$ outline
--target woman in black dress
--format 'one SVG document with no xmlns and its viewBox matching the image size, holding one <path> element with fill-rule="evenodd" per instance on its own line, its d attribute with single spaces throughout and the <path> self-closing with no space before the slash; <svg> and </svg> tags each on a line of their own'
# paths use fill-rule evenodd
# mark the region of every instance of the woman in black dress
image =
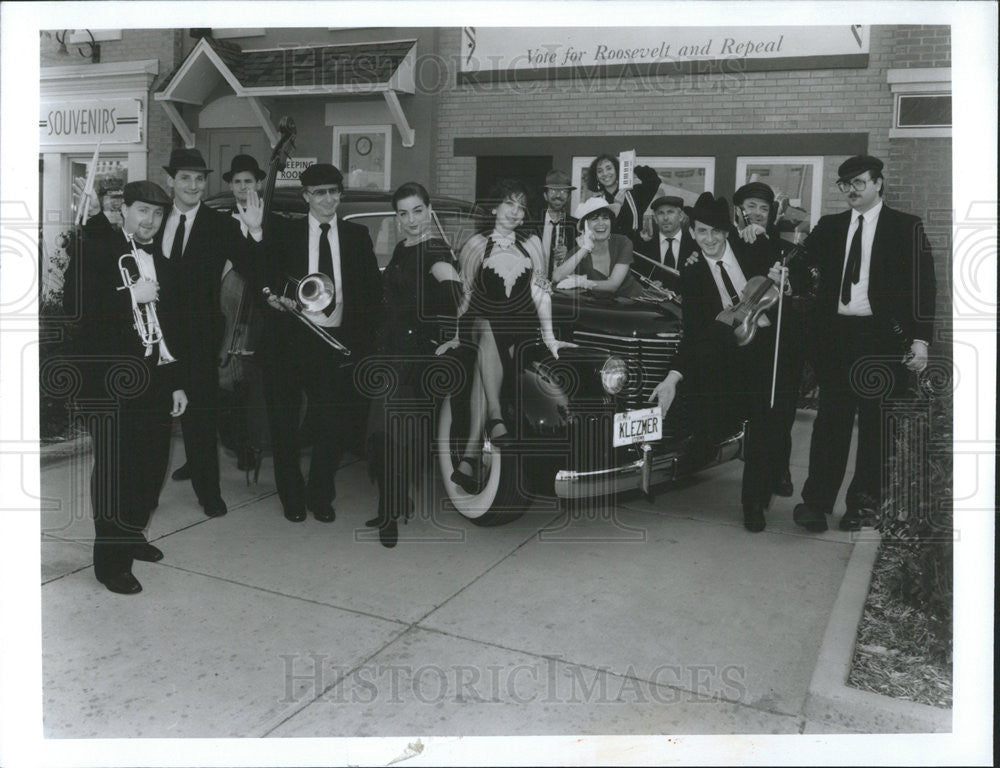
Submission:
<svg viewBox="0 0 1000 768">
<path fill-rule="evenodd" d="M 391 259 L 383 274 L 386 320 L 379 338 L 379 363 L 386 363 L 392 370 L 389 391 L 372 402 L 367 433 L 369 465 L 379 486 L 379 516 L 365 522 L 370 527 L 378 527 L 380 542 L 387 547 L 395 546 L 398 538 L 397 518 L 413 509 L 410 490 L 420 476 L 428 447 L 416 436 L 430 434 L 430 423 L 421 431 L 417 412 L 408 414 L 396 403 L 428 399 L 421 385 L 422 376 L 433 357 L 441 335 L 441 317 L 454 317 L 464 292 L 449 245 L 436 235 L 429 194 L 421 184 L 409 182 L 395 190 L 392 201 L 400 229 L 405 236 L 396 246 Z"/>
<path fill-rule="evenodd" d="M 520 230 L 525 218 L 528 195 L 525 186 L 516 180 L 499 180 L 492 196 L 498 202 L 493 211 L 495 218 L 493 230 L 475 234 L 463 246 L 460 258 L 462 279 L 466 287 L 466 302 L 477 347 L 476 365 L 473 376 L 469 434 L 463 455 L 450 479 L 470 495 L 479 492 L 481 462 L 478 458 L 483 435 L 493 443 L 503 442 L 509 431 L 501 414 L 501 385 L 514 379 L 513 365 L 518 343 L 535 339 L 540 329 L 542 341 L 555 358 L 562 347 L 575 345 L 557 341 L 552 330 L 550 285 L 544 274 L 544 256 L 538 235 Z"/>
</svg>

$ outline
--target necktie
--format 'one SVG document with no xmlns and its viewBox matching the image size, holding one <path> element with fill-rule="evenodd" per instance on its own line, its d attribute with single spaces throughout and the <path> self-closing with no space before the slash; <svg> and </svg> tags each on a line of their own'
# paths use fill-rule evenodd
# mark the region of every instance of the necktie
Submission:
<svg viewBox="0 0 1000 768">
<path fill-rule="evenodd" d="M 859 283 L 861 263 L 861 246 L 863 217 L 859 217 L 857 221 L 857 228 L 851 242 L 845 271 L 842 282 L 840 298 L 841 303 L 846 305 L 850 303 L 851 297 L 851 285 Z"/>
<path fill-rule="evenodd" d="M 673 252 L 673 238 L 669 238 L 666 240 L 667 248 L 663 261 L 664 265 L 672 268 L 675 267 L 675 260 Z"/>
<path fill-rule="evenodd" d="M 548 259 L 547 278 L 551 281 L 553 272 L 555 258 L 554 254 L 558 223 L 552 221 L 548 253 L 549 258 Z"/>
<path fill-rule="evenodd" d="M 739 304 L 740 300 L 739 295 L 736 290 L 721 259 L 715 263 L 717 263 L 723 283 L 733 305 Z"/>
<path fill-rule="evenodd" d="M 328 235 L 331 228 L 330 223 L 320 223 L 320 229 L 319 252 L 318 271 L 325 274 L 334 282 L 334 274 L 332 260 L 332 253 Z M 328 317 L 334 312 L 336 301 L 331 301 L 330 305 L 323 311 Z"/>
<path fill-rule="evenodd" d="M 179 218 L 179 222 L 175 231 L 171 249 L 170 258 L 175 261 L 179 261 L 183 255 L 186 215 L 181 214 Z"/>
</svg>

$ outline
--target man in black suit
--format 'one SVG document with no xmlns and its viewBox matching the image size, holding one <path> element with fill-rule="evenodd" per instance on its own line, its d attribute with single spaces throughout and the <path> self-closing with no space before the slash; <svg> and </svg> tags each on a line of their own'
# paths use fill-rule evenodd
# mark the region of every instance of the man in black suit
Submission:
<svg viewBox="0 0 1000 768">
<path fill-rule="evenodd" d="M 685 219 L 683 199 L 676 196 L 664 195 L 655 199 L 651 204 L 657 231 L 649 241 L 641 241 L 637 252 L 646 259 L 637 259 L 633 267 L 645 277 L 651 280 L 660 282 L 664 287 L 674 291 L 679 291 L 679 272 L 686 261 L 697 249 L 697 245 L 687 229 L 683 226 Z"/>
<path fill-rule="evenodd" d="M 318 521 L 331 522 L 336 518 L 332 503 L 336 495 L 334 478 L 345 445 L 350 445 L 356 431 L 362 427 L 357 415 L 365 412 L 353 388 L 351 364 L 373 347 L 381 312 L 382 280 L 367 227 L 340 219 L 336 214 L 343 189 L 343 175 L 331 164 L 313 164 L 300 175 L 303 196 L 309 207 L 308 217 L 276 226 L 274 236 L 268 235 L 262 281 L 274 293 L 267 302 L 274 311 L 267 312 L 263 342 L 264 385 L 274 457 L 275 481 L 286 519 L 301 523 L 310 509 Z M 280 293 L 289 282 L 293 291 L 303 276 L 322 273 L 333 282 L 333 299 L 327 307 L 306 313 L 311 322 L 350 350 L 350 359 L 334 349 L 291 313 L 296 303 Z M 300 448 L 298 440 L 299 411 L 303 390 L 308 400 L 306 419 L 312 439 L 312 453 L 308 482 L 303 479 L 299 463 Z"/>
<path fill-rule="evenodd" d="M 258 196 L 251 190 L 246 210 L 239 215 L 250 236 L 246 238 L 235 238 L 230 216 L 201 204 L 210 171 L 198 150 L 175 149 L 165 169 L 168 175 L 167 184 L 173 195 L 173 204 L 165 218 L 157 239 L 164 255 L 179 266 L 185 299 L 189 358 L 190 406 L 182 421 L 186 460 L 186 471 L 199 502 L 209 517 L 225 515 L 228 510 L 220 492 L 217 438 L 219 412 L 218 359 L 225 324 L 220 305 L 220 288 L 224 263 L 228 257 L 238 271 L 251 278 L 255 273 L 261 238 L 262 207 Z M 180 470 L 174 473 L 175 480 L 183 476 Z"/>
<path fill-rule="evenodd" d="M 682 271 L 680 283 L 683 306 L 683 339 L 669 374 L 652 392 L 664 416 L 674 400 L 678 384 L 683 380 L 695 433 L 692 452 L 695 462 L 711 459 L 718 440 L 732 433 L 743 419 L 749 419 L 744 450 L 745 464 L 741 495 L 745 528 L 754 533 L 765 528 L 764 511 L 771 499 L 773 484 L 774 429 L 766 406 L 770 388 L 770 367 L 774 346 L 774 317 L 761 316 L 754 339 L 744 347 L 738 345 L 732 328 L 716 319 L 722 309 L 739 304 L 749 279 L 763 275 L 778 283 L 780 277 L 778 264 L 772 265 L 771 253 L 760 245 L 747 244 L 737 238 L 727 239 L 732 227 L 727 201 L 705 192 L 687 212 L 700 255 Z"/>
<path fill-rule="evenodd" d="M 135 595 L 142 587 L 131 572 L 133 560 L 159 561 L 164 554 L 145 539 L 143 532 L 157 503 L 168 461 L 171 417 L 183 415 L 186 405 L 185 337 L 181 329 L 180 308 L 182 301 L 176 266 L 164 259 L 153 239 L 170 199 L 160 187 L 145 180 L 124 186 L 122 228 L 102 230 L 84 241 L 79 342 L 84 353 L 84 395 L 96 408 L 86 416 L 95 458 L 90 493 L 95 526 L 94 563 L 95 577 L 112 592 Z M 151 333 L 144 340 L 135 326 L 135 307 L 144 315 L 141 326 Z M 121 267 L 127 269 L 129 287 L 125 290 Z M 102 401 L 111 404 L 110 410 L 97 404 Z"/>
<path fill-rule="evenodd" d="M 927 366 L 928 345 L 932 339 L 936 289 L 932 255 L 920 218 L 889 208 L 883 201 L 883 163 L 877 158 L 865 155 L 850 158 L 838 168 L 838 187 L 846 196 L 850 210 L 822 217 L 804 245 L 821 272 L 816 308 L 820 348 L 817 364 L 821 398 L 811 440 L 809 474 L 793 519 L 812 533 L 824 531 L 845 474 L 855 415 L 858 419 L 858 447 L 854 473 L 846 498 L 847 511 L 838 524 L 841 530 L 859 530 L 882 501 L 882 474 L 890 447 L 884 439 L 883 404 L 904 395 L 907 371 L 919 372 Z M 858 390 L 867 369 L 890 379 L 884 392 L 866 393 Z"/>
<path fill-rule="evenodd" d="M 575 189 L 566 173 L 553 168 L 546 175 L 543 194 L 547 206 L 543 216 L 540 237 L 546 262 L 546 277 L 551 280 L 553 269 L 565 260 L 568 254 L 573 252 L 575 244 L 577 220 L 566 212 L 571 190 Z"/>
<path fill-rule="evenodd" d="M 749 244 L 756 243 L 770 252 L 772 261 L 782 261 L 789 270 L 789 278 L 795 289 L 794 295 L 786 297 L 783 309 L 773 417 L 777 420 L 777 471 L 774 495 L 790 497 L 794 490 L 790 474 L 791 432 L 796 416 L 799 389 L 810 340 L 813 333 L 814 271 L 803 248 L 795 248 L 792 243 L 779 237 L 775 220 L 775 195 L 771 187 L 761 181 L 751 181 L 735 191 L 733 200 L 738 226 L 731 236 Z"/>
</svg>

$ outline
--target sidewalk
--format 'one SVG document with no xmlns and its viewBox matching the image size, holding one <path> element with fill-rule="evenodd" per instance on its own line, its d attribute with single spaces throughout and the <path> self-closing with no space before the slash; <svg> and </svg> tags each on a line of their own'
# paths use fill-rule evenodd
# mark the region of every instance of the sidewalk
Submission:
<svg viewBox="0 0 1000 768">
<path fill-rule="evenodd" d="M 90 560 L 93 529 L 86 497 L 91 457 L 80 454 L 43 466 L 42 559 L 44 730 L 46 737 L 204 737 L 445 735 L 817 733 L 824 729 L 803 715 L 805 697 L 830 612 L 852 550 L 850 535 L 836 530 L 813 536 L 794 525 L 790 515 L 805 477 L 812 415 L 801 411 L 794 433 L 794 498 L 773 500 L 765 532 L 754 535 L 743 530 L 739 501 L 741 461 L 716 468 L 648 503 L 640 497 L 627 497 L 600 517 L 569 520 L 555 508 L 533 510 L 512 525 L 481 530 L 452 512 L 427 510 L 400 530 L 400 544 L 387 551 L 361 523 L 375 512 L 376 493 L 359 461 L 338 472 L 337 522 L 290 524 L 282 516 L 268 459 L 257 487 L 248 488 L 231 455 L 222 452 L 223 493 L 231 511 L 220 519 L 204 517 L 188 484 L 168 480 L 147 534 L 167 555 L 157 564 L 137 562 L 133 570 L 145 589 L 135 597 L 115 596 L 95 582 Z M 183 443 L 175 436 L 171 469 L 183 462 Z"/>
</svg>

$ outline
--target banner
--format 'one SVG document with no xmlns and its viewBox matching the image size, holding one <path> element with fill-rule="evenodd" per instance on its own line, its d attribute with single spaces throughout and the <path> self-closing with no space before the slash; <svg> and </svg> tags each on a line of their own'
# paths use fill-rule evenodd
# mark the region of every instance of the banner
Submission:
<svg viewBox="0 0 1000 768">
<path fill-rule="evenodd" d="M 867 25 L 846 25 L 832 26 L 708 27 L 646 27 L 540 28 L 464 27 L 461 39 L 461 72 L 467 75 L 490 73 L 520 74 L 533 72 L 571 76 L 574 70 L 633 65 L 645 68 L 658 67 L 666 74 L 672 69 L 683 71 L 700 62 L 738 61 L 747 64 L 747 69 L 768 67 L 748 65 L 792 59 L 797 68 L 837 66 L 830 58 L 843 58 L 842 66 L 866 66 L 871 32 Z"/>
<path fill-rule="evenodd" d="M 92 144 L 99 142 L 103 144 L 140 143 L 142 139 L 142 100 L 135 98 L 100 98 L 75 101 L 40 101 L 39 140 L 41 146 Z"/>
</svg>

